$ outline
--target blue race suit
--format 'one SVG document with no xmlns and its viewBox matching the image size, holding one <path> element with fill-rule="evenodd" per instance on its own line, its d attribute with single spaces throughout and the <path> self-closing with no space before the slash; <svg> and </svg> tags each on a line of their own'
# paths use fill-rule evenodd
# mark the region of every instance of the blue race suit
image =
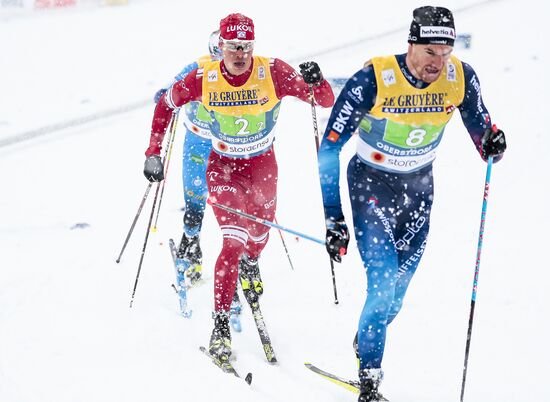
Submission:
<svg viewBox="0 0 550 402">
<path fill-rule="evenodd" d="M 212 148 L 208 123 L 199 118 L 200 102 L 191 102 L 184 107 L 186 133 L 183 148 L 182 175 L 185 207 L 184 220 L 184 230 L 188 237 L 200 234 L 208 193 L 208 188 L 206 180 L 206 172 L 208 157 Z M 155 95 L 155 102 L 176 82 L 182 80 L 192 71 L 199 67 L 198 61 L 185 66 L 170 84 L 158 91 Z"/>
<path fill-rule="evenodd" d="M 385 138 L 395 138 L 395 134 L 387 132 L 392 123 L 370 116 L 370 112 L 385 100 L 378 98 L 380 82 L 388 86 L 403 78 L 415 88 L 427 88 L 431 85 L 415 79 L 406 66 L 406 54 L 394 56 L 398 67 L 392 72 L 375 70 L 374 64 L 368 64 L 349 79 L 340 94 L 331 113 L 319 152 L 319 168 L 326 222 L 343 219 L 339 186 L 340 172 L 339 155 L 343 146 L 358 128 L 360 136 L 358 140 L 358 152 L 349 162 L 347 176 L 356 241 L 367 276 L 367 295 L 358 326 L 358 350 L 360 369 L 380 368 L 385 347 L 386 329 L 400 311 L 407 288 L 417 268 L 425 248 L 429 229 L 430 214 L 433 196 L 432 160 L 418 156 L 419 168 L 400 171 L 387 168 L 394 155 L 417 152 L 413 148 L 406 151 L 395 146 L 387 146 Z M 455 84 L 460 87 L 462 101 L 457 107 L 464 123 L 475 145 L 479 149 L 483 133 L 491 124 L 489 115 L 482 101 L 478 79 L 473 69 L 467 64 L 454 59 L 463 72 L 463 83 Z M 424 110 L 451 113 L 456 107 L 430 107 L 426 108 L 418 107 L 414 108 L 392 109 L 391 113 L 408 113 L 421 120 Z M 435 134 L 431 144 L 430 152 L 438 145 L 443 128 Z M 382 123 L 385 136 L 371 140 Z M 417 102 L 422 95 L 412 95 L 408 101 Z M 437 96 L 424 95 L 429 102 L 437 100 Z"/>
</svg>

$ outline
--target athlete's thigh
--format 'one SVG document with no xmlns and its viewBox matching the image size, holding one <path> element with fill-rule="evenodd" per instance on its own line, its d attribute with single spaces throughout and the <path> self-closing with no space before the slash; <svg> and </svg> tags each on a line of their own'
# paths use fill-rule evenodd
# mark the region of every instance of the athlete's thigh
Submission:
<svg viewBox="0 0 550 402">
<path fill-rule="evenodd" d="M 277 193 L 278 171 L 277 163 L 273 154 L 270 152 L 254 159 L 249 167 L 250 177 L 250 185 L 247 191 L 247 212 L 260 218 L 272 221 L 275 217 L 277 201 Z M 252 223 L 252 227 L 266 226 Z M 260 228 L 262 232 L 266 230 Z"/>
<path fill-rule="evenodd" d="M 225 164 L 216 159 L 210 158 L 206 173 L 206 176 L 208 185 L 209 197 L 213 204 L 218 204 L 230 207 L 239 210 L 245 210 L 247 202 L 247 190 L 246 185 L 241 184 L 235 171 L 231 169 Z M 231 227 L 235 226 L 241 228 L 241 230 L 246 231 L 247 221 L 246 219 L 238 215 L 212 205 L 213 211 L 221 227 Z"/>
<path fill-rule="evenodd" d="M 395 236 L 396 219 L 392 212 L 395 208 L 395 194 L 387 183 L 383 180 L 383 176 L 377 176 L 355 157 L 350 162 L 348 169 L 348 179 L 349 193 L 353 216 L 355 236 L 361 256 L 366 267 L 372 267 L 385 266 L 392 269 L 396 263 Z"/>
<path fill-rule="evenodd" d="M 412 275 L 417 268 L 426 246 L 430 224 L 430 220 L 433 196 L 433 181 L 431 168 L 422 172 L 412 175 L 408 178 L 406 196 L 400 197 L 401 201 L 399 207 L 402 212 L 399 219 L 398 226 L 396 246 L 399 253 L 400 276 L 405 280 Z M 410 275 L 403 275 L 406 270 Z"/>
<path fill-rule="evenodd" d="M 211 151 L 211 142 L 204 139 L 188 131 L 185 138 L 182 165 L 182 171 L 184 188 L 185 194 L 189 191 L 195 194 L 205 195 L 207 191 L 207 184 L 205 175 L 208 161 L 208 158 Z"/>
</svg>

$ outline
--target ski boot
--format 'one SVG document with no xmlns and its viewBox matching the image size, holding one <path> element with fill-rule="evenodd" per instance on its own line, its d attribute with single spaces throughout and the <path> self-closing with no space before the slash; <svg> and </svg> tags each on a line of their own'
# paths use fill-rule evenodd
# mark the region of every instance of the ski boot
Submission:
<svg viewBox="0 0 550 402">
<path fill-rule="evenodd" d="M 232 328 L 237 332 L 241 332 L 242 329 L 240 320 L 240 316 L 242 308 L 242 305 L 239 298 L 237 290 L 238 286 L 236 286 L 235 291 L 231 305 L 230 310 L 230 323 Z"/>
<path fill-rule="evenodd" d="M 202 252 L 200 246 L 200 240 L 198 235 L 189 238 L 186 233 L 184 233 L 181 240 L 177 253 L 176 265 L 180 273 L 185 272 L 185 275 L 190 282 L 191 286 L 195 285 L 202 277 Z"/>
<path fill-rule="evenodd" d="M 359 370 L 360 394 L 358 398 L 358 402 L 376 402 L 387 401 L 378 390 L 378 388 L 383 378 L 383 374 L 382 370 L 378 368 L 379 369 L 367 369 Z"/>
<path fill-rule="evenodd" d="M 214 328 L 210 339 L 209 348 L 209 354 L 217 365 L 220 366 L 228 362 L 231 355 L 231 335 L 229 325 L 229 313 L 224 311 L 222 311 L 213 313 L 214 323 Z"/>
<path fill-rule="evenodd" d="M 263 293 L 263 283 L 261 278 L 257 259 L 253 259 L 244 254 L 243 255 L 239 264 L 239 278 L 244 295 L 249 304 L 251 305 L 257 302 Z"/>
</svg>

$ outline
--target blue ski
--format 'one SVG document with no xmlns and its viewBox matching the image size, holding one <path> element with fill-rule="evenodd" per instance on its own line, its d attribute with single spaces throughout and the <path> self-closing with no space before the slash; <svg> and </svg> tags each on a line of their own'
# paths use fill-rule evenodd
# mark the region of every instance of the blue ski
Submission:
<svg viewBox="0 0 550 402">
<path fill-rule="evenodd" d="M 233 307 L 230 311 L 230 324 L 233 329 L 237 332 L 241 332 L 242 331 L 242 327 L 240 319 L 240 311 L 238 312 L 234 311 Z"/>
<path fill-rule="evenodd" d="M 192 314 L 192 310 L 189 309 L 187 303 L 187 286 L 185 280 L 185 271 L 187 267 L 184 266 L 182 271 L 180 268 L 180 264 L 177 263 L 177 250 L 173 239 L 169 239 L 169 245 L 173 261 L 176 274 L 176 284 L 173 286 L 177 293 L 179 297 L 180 309 L 181 314 L 186 318 L 190 318 Z"/>
</svg>

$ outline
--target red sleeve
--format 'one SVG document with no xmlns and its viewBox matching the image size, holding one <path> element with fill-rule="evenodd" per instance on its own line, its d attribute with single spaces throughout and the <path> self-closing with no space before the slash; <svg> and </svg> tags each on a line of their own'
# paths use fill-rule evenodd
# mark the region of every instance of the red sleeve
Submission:
<svg viewBox="0 0 550 402">
<path fill-rule="evenodd" d="M 301 75 L 290 65 L 279 59 L 274 59 L 273 63 L 270 68 L 274 83 L 277 96 L 280 100 L 285 96 L 291 96 L 296 97 L 304 101 L 309 103 L 310 101 L 308 84 L 305 83 Z M 334 103 L 334 95 L 330 85 L 325 79 L 319 84 L 313 86 L 314 97 L 317 104 L 323 107 L 331 107 Z"/>
<path fill-rule="evenodd" d="M 197 101 L 201 100 L 202 94 L 202 73 L 198 77 L 196 69 L 187 75 L 184 80 L 178 81 L 160 98 L 155 108 L 152 124 L 149 146 L 145 153 L 146 157 L 153 155 L 159 155 L 162 148 L 162 144 L 166 131 L 171 119 L 174 109 L 178 108 L 191 101 Z"/>
</svg>

